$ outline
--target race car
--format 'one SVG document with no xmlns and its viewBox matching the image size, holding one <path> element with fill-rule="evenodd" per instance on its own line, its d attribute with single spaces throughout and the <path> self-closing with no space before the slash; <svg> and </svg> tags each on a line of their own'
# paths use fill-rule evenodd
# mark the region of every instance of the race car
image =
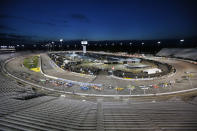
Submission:
<svg viewBox="0 0 197 131">
<path fill-rule="evenodd" d="M 89 88 L 90 87 L 82 86 L 79 88 L 82 90 L 88 90 Z"/>
</svg>

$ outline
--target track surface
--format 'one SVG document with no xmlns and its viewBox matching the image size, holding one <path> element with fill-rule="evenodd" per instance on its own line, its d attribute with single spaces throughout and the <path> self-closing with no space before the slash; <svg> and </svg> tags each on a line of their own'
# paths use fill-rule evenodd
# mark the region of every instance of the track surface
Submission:
<svg viewBox="0 0 197 131">
<path fill-rule="evenodd" d="M 14 131 L 62 131 L 76 131 L 80 130 L 89 131 L 197 131 L 197 101 L 196 97 L 191 97 L 190 99 L 182 101 L 181 97 L 171 97 L 164 101 L 156 98 L 148 99 L 142 99 L 138 100 L 133 98 L 129 99 L 121 99 L 111 98 L 111 99 L 102 97 L 96 98 L 71 96 L 59 97 L 52 93 L 49 95 L 26 100 L 17 100 L 15 98 L 25 94 L 31 89 L 29 85 L 19 85 L 18 82 L 4 75 L 4 73 L 0 72 L 0 93 L 0 130 L 7 131 L 9 130 Z M 1 64 L 11 56 L 6 55 L 0 55 Z M 23 67 L 18 66 L 19 70 Z M 2 72 L 2 65 L 1 70 Z"/>
<path fill-rule="evenodd" d="M 93 90 L 93 89 L 85 92 L 80 90 L 79 86 L 75 86 L 71 88 L 67 89 L 61 88 L 56 88 L 54 89 L 60 90 L 64 90 L 72 92 L 73 91 L 80 93 L 94 94 L 111 95 L 117 95 L 115 94 L 124 95 L 129 95 L 130 91 L 126 89 L 120 92 L 117 92 L 113 89 L 108 89 L 109 85 L 112 85 L 112 87 L 126 87 L 129 85 L 136 85 L 134 86 L 147 85 L 145 86 L 163 83 L 168 83 L 171 81 L 175 81 L 176 83 L 171 85 L 167 88 L 152 89 L 146 90 L 145 94 L 150 94 L 168 92 L 176 91 L 194 88 L 197 86 L 197 65 L 192 64 L 187 62 L 173 59 L 155 59 L 158 61 L 167 63 L 174 66 L 176 69 L 176 73 L 169 77 L 168 76 L 164 76 L 160 78 L 152 80 L 126 80 L 118 78 L 112 76 L 108 76 L 101 74 L 95 77 L 93 76 L 83 75 L 78 73 L 74 73 L 66 71 L 60 68 L 56 65 L 54 63 L 45 53 L 41 53 L 40 56 L 42 62 L 40 63 L 42 67 L 43 72 L 48 75 L 75 81 L 84 82 L 88 82 L 98 84 L 102 84 L 105 90 L 101 92 Z M 38 81 L 45 78 L 42 73 L 37 73 L 30 71 L 22 66 L 21 64 L 23 61 L 24 57 L 18 57 L 18 58 L 9 62 L 6 66 L 7 70 L 12 74 L 19 76 L 21 72 L 23 72 L 31 74 L 31 78 L 33 79 L 37 79 Z M 143 90 L 139 89 L 136 90 L 131 93 L 134 95 L 143 94 L 144 92 Z M 192 72 L 192 78 L 188 79 L 184 78 L 187 74 L 184 72 Z M 152 57 L 148 59 L 154 59 L 156 58 Z"/>
</svg>

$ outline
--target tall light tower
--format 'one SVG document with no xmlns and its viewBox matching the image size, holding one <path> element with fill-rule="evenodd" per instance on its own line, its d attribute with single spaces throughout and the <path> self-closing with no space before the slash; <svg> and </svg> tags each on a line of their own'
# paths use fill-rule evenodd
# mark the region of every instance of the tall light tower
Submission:
<svg viewBox="0 0 197 131">
<path fill-rule="evenodd" d="M 86 45 L 89 43 L 86 41 L 81 41 L 81 45 L 83 46 L 83 52 L 85 55 L 86 51 Z"/>
<path fill-rule="evenodd" d="M 60 44 L 59 48 L 60 46 L 62 50 L 62 45 L 63 39 L 60 39 L 61 46 Z"/>
<path fill-rule="evenodd" d="M 53 51 L 54 51 L 54 42 L 53 41 L 51 42 Z"/>
<path fill-rule="evenodd" d="M 180 46 L 183 47 L 185 46 L 183 45 L 184 43 L 184 39 L 180 39 Z"/>
</svg>

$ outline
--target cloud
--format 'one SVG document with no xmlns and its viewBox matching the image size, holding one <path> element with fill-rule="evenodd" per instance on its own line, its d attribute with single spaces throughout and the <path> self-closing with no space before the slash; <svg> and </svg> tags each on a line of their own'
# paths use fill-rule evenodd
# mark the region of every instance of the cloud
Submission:
<svg viewBox="0 0 197 131">
<path fill-rule="evenodd" d="M 50 22 L 43 21 L 39 21 L 27 18 L 19 16 L 14 16 L 10 15 L 0 14 L 0 19 L 18 19 L 26 21 L 33 24 L 39 24 L 51 26 L 55 26 L 55 24 Z"/>
<path fill-rule="evenodd" d="M 31 36 L 25 35 L 21 35 L 10 33 L 0 33 L 0 38 L 8 38 L 21 39 L 31 39 L 36 37 L 38 36 Z"/>
<path fill-rule="evenodd" d="M 26 39 L 31 37 L 21 35 L 13 34 L 8 34 L 7 36 L 12 38 L 21 39 Z"/>
<path fill-rule="evenodd" d="M 46 22 L 38 21 L 27 19 L 25 20 L 28 21 L 30 23 L 35 24 L 39 24 L 51 26 L 55 26 L 55 24 L 50 22 Z"/>
<path fill-rule="evenodd" d="M 13 19 L 26 19 L 24 17 L 16 16 L 8 15 L 4 14 L 0 14 L 0 19 L 15 18 Z"/>
<path fill-rule="evenodd" d="M 83 14 L 78 13 L 76 14 L 72 14 L 69 16 L 73 19 L 81 21 L 88 22 L 90 21 L 88 17 L 87 16 Z"/>
<path fill-rule="evenodd" d="M 7 30 L 12 31 L 16 31 L 16 29 L 14 29 L 14 28 L 3 25 L 0 25 L 0 30 Z"/>
</svg>

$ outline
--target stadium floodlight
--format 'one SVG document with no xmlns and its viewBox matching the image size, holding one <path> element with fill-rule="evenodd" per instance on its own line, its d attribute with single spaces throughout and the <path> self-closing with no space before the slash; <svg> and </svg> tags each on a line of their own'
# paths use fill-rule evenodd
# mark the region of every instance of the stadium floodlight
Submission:
<svg viewBox="0 0 197 131">
<path fill-rule="evenodd" d="M 62 45 L 63 39 L 60 39 L 60 41 L 61 45 L 58 47 L 62 47 Z"/>
<path fill-rule="evenodd" d="M 52 47 L 54 51 L 54 42 L 52 41 L 50 45 L 51 45 L 51 49 Z"/>
<path fill-rule="evenodd" d="M 86 41 L 81 41 L 82 46 L 83 45 L 87 45 L 89 43 Z"/>
</svg>

